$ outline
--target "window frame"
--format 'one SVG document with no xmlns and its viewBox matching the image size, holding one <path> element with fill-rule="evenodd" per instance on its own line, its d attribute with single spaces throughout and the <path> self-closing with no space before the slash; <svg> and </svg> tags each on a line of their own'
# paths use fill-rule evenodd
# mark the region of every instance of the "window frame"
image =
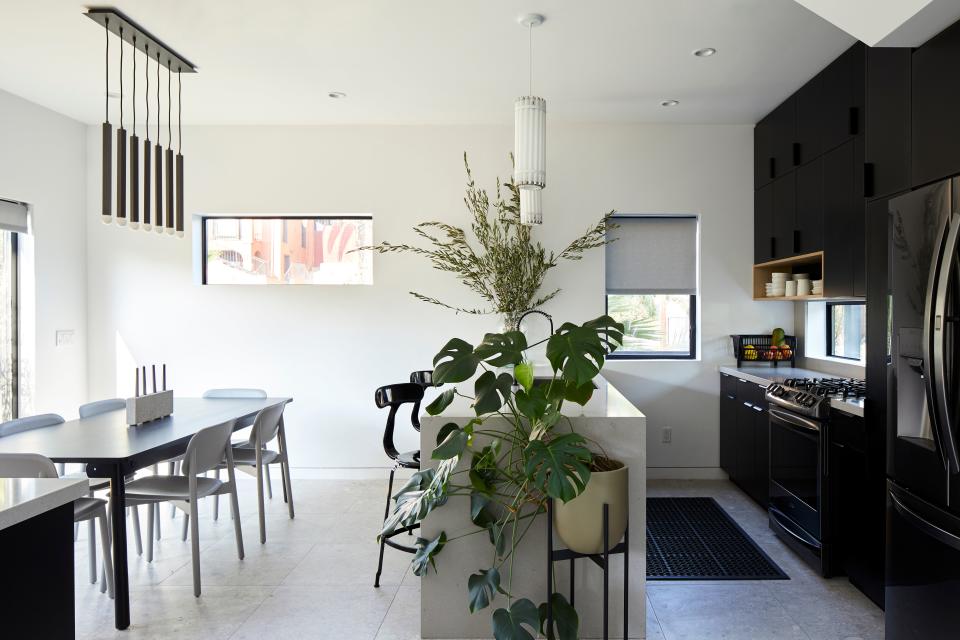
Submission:
<svg viewBox="0 0 960 640">
<path fill-rule="evenodd" d="M 697 329 L 696 325 L 697 311 L 697 294 L 689 294 L 689 316 L 690 348 L 689 353 L 673 352 L 662 352 L 626 351 L 619 349 L 605 357 L 610 360 L 697 360 Z M 644 294 L 629 294 L 632 295 L 684 295 L 667 292 L 657 292 Z M 604 296 L 605 304 L 605 314 L 609 315 L 609 294 L 605 292 Z"/>
<path fill-rule="evenodd" d="M 209 285 L 207 277 L 207 263 L 206 256 L 208 251 L 207 220 L 229 219 L 244 220 L 311 220 L 315 221 L 322 220 L 343 220 L 374 221 L 374 215 L 290 215 L 278 214 L 260 215 L 224 214 L 222 215 L 199 215 L 194 217 L 195 223 L 199 219 L 200 251 L 200 285 L 205 286 Z M 214 287 L 223 285 L 210 285 Z M 286 229 L 285 223 L 282 229 Z"/>
<path fill-rule="evenodd" d="M 833 308 L 841 306 L 862 306 L 864 315 L 866 311 L 866 303 L 863 301 L 845 300 L 839 301 L 831 301 L 829 300 L 825 302 L 825 314 L 824 355 L 829 358 L 833 358 L 858 363 L 865 362 L 859 357 L 852 357 L 844 355 L 839 355 L 834 353 L 833 328 Z"/>
</svg>

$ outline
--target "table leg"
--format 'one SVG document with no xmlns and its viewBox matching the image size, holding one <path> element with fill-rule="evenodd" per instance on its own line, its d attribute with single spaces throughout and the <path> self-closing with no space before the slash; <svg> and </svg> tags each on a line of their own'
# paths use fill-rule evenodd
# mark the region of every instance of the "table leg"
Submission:
<svg viewBox="0 0 960 640">
<path fill-rule="evenodd" d="M 115 625 L 118 630 L 128 629 L 130 622 L 128 573 L 127 562 L 127 549 L 125 503 L 124 475 L 119 465 L 114 465 L 110 472 L 113 545 L 115 584 Z M 147 535 L 153 535 L 151 530 Z"/>
</svg>

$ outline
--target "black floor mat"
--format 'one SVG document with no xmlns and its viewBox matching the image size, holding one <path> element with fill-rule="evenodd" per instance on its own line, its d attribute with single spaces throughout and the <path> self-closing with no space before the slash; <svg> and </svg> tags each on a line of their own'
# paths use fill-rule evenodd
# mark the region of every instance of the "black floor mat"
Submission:
<svg viewBox="0 0 960 640">
<path fill-rule="evenodd" d="M 789 578 L 711 497 L 676 498 L 647 498 L 647 577 L 652 580 L 749 580 Z"/>
</svg>

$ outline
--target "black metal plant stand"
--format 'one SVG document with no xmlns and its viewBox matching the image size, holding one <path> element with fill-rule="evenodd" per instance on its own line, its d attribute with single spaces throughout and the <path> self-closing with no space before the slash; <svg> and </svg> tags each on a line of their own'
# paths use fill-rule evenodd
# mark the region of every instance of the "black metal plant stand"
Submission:
<svg viewBox="0 0 960 640">
<path fill-rule="evenodd" d="M 611 549 L 609 547 L 609 505 L 604 502 L 602 512 L 603 550 L 601 554 L 583 554 L 567 549 L 553 549 L 553 499 L 547 499 L 548 518 L 547 533 L 548 538 L 547 599 L 547 616 L 546 637 L 550 640 L 554 639 L 552 606 L 551 599 L 553 592 L 553 562 L 558 561 L 569 560 L 569 601 L 571 606 L 575 606 L 575 559 L 580 558 L 588 558 L 603 570 L 603 640 L 609 640 L 609 559 L 611 555 L 622 554 L 624 558 L 623 569 L 623 639 L 628 638 L 629 567 L 629 523 L 625 531 L 623 540 Z"/>
</svg>

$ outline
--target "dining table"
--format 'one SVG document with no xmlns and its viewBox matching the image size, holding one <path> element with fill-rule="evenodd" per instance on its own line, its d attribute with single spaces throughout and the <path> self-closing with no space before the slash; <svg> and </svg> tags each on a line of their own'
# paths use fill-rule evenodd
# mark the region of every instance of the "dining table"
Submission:
<svg viewBox="0 0 960 640">
<path fill-rule="evenodd" d="M 190 438 L 204 428 L 232 422 L 234 431 L 250 426 L 259 412 L 268 407 L 293 402 L 292 397 L 244 398 L 213 398 L 175 397 L 173 414 L 135 426 L 128 425 L 126 411 L 121 409 L 86 418 L 69 420 L 57 425 L 23 432 L 0 438 L 0 453 L 33 453 L 43 455 L 58 463 L 78 463 L 86 465 L 86 474 L 92 478 L 106 478 L 110 480 L 111 520 L 115 581 L 115 625 L 117 629 L 127 629 L 130 624 L 130 610 L 127 553 L 124 477 L 139 470 L 184 454 Z"/>
</svg>

